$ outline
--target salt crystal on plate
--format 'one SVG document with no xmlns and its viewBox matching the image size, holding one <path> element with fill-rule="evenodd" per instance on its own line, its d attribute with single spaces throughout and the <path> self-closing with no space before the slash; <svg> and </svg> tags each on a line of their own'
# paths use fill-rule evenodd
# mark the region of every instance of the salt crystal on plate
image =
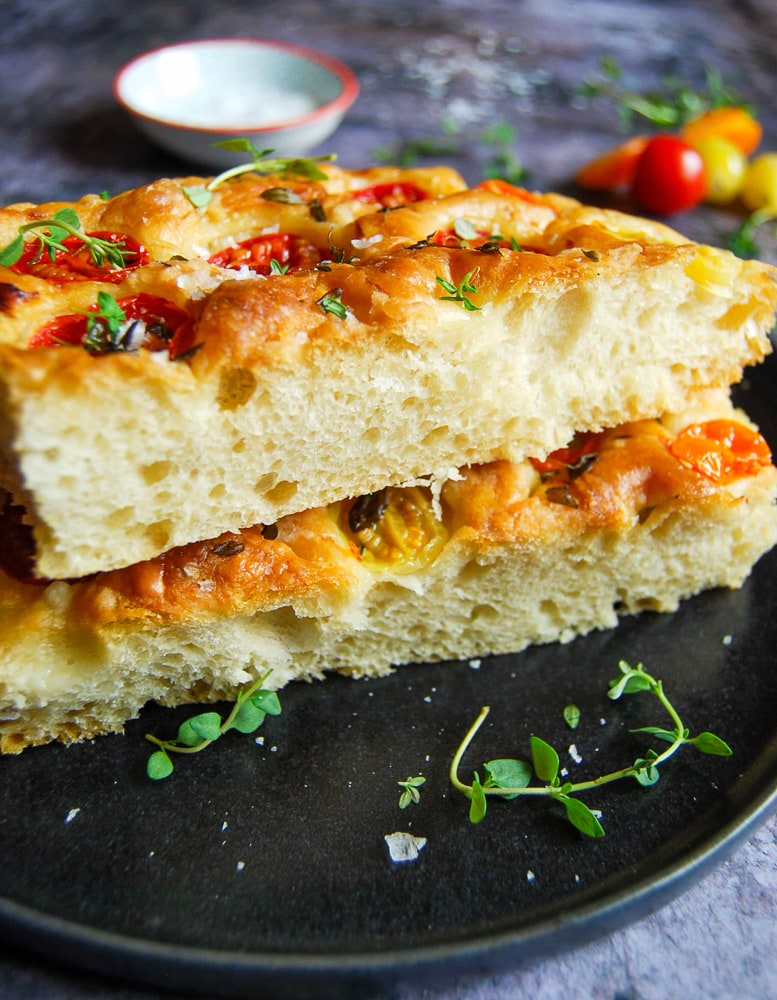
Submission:
<svg viewBox="0 0 777 1000">
<path fill-rule="evenodd" d="M 427 843 L 427 839 L 423 837 L 416 837 L 409 833 L 403 832 L 397 832 L 384 836 L 391 860 L 396 863 L 402 863 L 416 860 L 420 852 Z"/>
</svg>

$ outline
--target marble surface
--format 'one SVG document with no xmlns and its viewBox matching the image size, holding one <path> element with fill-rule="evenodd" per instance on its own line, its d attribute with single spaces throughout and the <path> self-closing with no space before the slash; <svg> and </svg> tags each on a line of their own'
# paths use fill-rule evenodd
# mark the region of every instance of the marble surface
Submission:
<svg viewBox="0 0 777 1000">
<path fill-rule="evenodd" d="M 150 146 L 112 101 L 111 81 L 120 64 L 149 47 L 185 38 L 250 34 L 317 46 L 349 63 L 361 80 L 361 96 L 328 147 L 346 167 L 370 163 L 378 149 L 419 137 L 442 137 L 442 120 L 455 120 L 463 143 L 451 162 L 476 181 L 491 151 L 477 139 L 495 121 L 509 121 L 517 131 L 516 149 L 537 187 L 565 190 L 575 166 L 617 138 L 613 109 L 584 107 L 575 90 L 604 54 L 613 54 L 638 80 L 654 82 L 672 72 L 693 83 L 703 81 L 705 64 L 716 68 L 760 110 L 766 133 L 777 144 L 777 109 L 774 102 L 775 4 L 766 0 L 751 3 L 581 0 L 573 4 L 555 0 L 482 0 L 476 5 L 461 0 L 345 2 L 341 0 L 287 0 L 283 3 L 191 0 L 116 2 L 48 0 L 46 5 L 9 0 L 0 5 L 0 202 L 75 197 L 87 191 L 120 190 L 165 174 L 187 173 L 192 168 Z M 398 1000 L 501 1000 L 509 997 L 662 1000 L 697 996 L 759 1000 L 777 995 L 777 818 L 772 818 L 714 872 L 664 909 L 579 950 L 441 990 L 402 987 Z M 108 1000 L 137 1000 L 156 995 L 47 964 L 45 958 L 0 948 L 0 997 Z M 712 242 L 723 240 L 733 221 L 726 211 L 683 218 L 684 231 Z"/>
</svg>

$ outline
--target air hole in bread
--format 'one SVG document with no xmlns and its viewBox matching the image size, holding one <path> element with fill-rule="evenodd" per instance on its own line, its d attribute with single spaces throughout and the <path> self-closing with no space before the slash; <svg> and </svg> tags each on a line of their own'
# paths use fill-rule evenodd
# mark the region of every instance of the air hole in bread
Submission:
<svg viewBox="0 0 777 1000">
<path fill-rule="evenodd" d="M 225 496 L 227 491 L 224 483 L 218 483 L 210 490 L 209 494 L 209 498 L 213 500 L 221 499 Z"/>
<path fill-rule="evenodd" d="M 473 607 L 469 616 L 471 622 L 486 621 L 494 621 L 498 619 L 499 613 L 493 606 L 486 604 L 480 604 Z"/>
<path fill-rule="evenodd" d="M 110 514 L 106 522 L 112 530 L 119 530 L 126 526 L 135 516 L 135 509 L 131 506 L 119 508 Z"/>
<path fill-rule="evenodd" d="M 150 544 L 161 552 L 170 547 L 170 541 L 172 533 L 172 523 L 169 519 L 165 519 L 148 525 L 144 528 L 144 534 L 148 539 Z"/>
<path fill-rule="evenodd" d="M 221 375 L 217 397 L 217 403 L 222 409 L 233 410 L 245 404 L 253 394 L 256 388 L 256 377 L 249 369 L 241 368 L 228 369 Z"/>
<path fill-rule="evenodd" d="M 424 436 L 421 444 L 425 447 L 437 446 L 435 445 L 449 436 L 449 428 L 446 426 L 438 426 L 427 432 Z"/>
<path fill-rule="evenodd" d="M 165 460 L 161 460 L 141 467 L 140 471 L 145 482 L 149 485 L 153 485 L 160 482 L 166 478 L 170 473 L 175 471 L 174 463 Z"/>
<path fill-rule="evenodd" d="M 296 495 L 298 488 L 297 482 L 280 481 L 270 489 L 266 491 L 266 497 L 272 504 L 282 505 L 290 501 Z"/>
</svg>

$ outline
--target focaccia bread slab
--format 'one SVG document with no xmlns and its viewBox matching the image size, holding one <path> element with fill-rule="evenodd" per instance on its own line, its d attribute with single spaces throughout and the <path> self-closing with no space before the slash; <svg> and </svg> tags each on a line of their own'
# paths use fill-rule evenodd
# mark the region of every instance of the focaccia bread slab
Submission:
<svg viewBox="0 0 777 1000">
<path fill-rule="evenodd" d="M 109 291 L 120 303 L 140 294 L 162 296 L 188 317 L 187 349 L 176 355 L 168 345 L 95 355 L 83 348 L 39 339 L 48 318 L 89 310 L 106 285 L 91 280 L 56 284 L 37 274 L 0 273 L 1 482 L 26 508 L 35 532 L 39 576 L 72 577 L 133 563 L 190 542 L 421 477 L 440 480 L 462 465 L 543 455 L 564 444 L 572 434 L 682 409 L 689 393 L 700 387 L 729 385 L 767 353 L 777 294 L 772 268 L 687 242 L 666 227 L 497 184 L 467 191 L 454 175 L 430 173 L 425 192 L 395 171 L 386 182 L 396 201 L 407 195 L 412 203 L 388 211 L 357 197 L 366 176 L 333 169 L 333 191 L 279 178 L 243 178 L 217 189 L 205 209 L 197 209 L 178 191 L 195 183 L 168 181 L 88 207 L 97 215 L 88 225 L 133 228 L 161 257 L 124 273 Z M 324 256 L 318 265 L 265 275 L 212 262 L 225 242 L 251 238 L 248 205 L 260 206 L 256 230 L 300 234 Z M 301 198 L 292 204 L 261 197 L 281 187 Z M 159 221 L 152 208 L 160 200 L 176 207 L 167 223 Z M 21 207 L 4 223 L 9 231 L 34 209 Z"/>
<path fill-rule="evenodd" d="M 150 699 L 166 704 L 233 698 L 237 687 L 272 670 L 266 686 L 281 687 L 292 680 L 319 678 L 332 669 L 358 676 L 378 676 L 405 662 L 463 658 L 520 650 L 529 644 L 556 641 L 615 625 L 620 614 L 674 610 L 680 600 L 710 586 L 739 587 L 756 560 L 777 541 L 777 474 L 764 441 L 720 393 L 705 393 L 683 414 L 625 425 L 581 438 L 543 462 L 497 462 L 464 470 L 442 487 L 439 518 L 430 491 L 419 487 L 393 488 L 372 496 L 286 516 L 271 530 L 259 526 L 178 548 L 149 561 L 77 582 L 23 583 L 0 572 L 0 749 L 10 753 L 51 739 L 74 740 L 121 728 Z M 737 453 L 728 467 L 729 446 Z"/>
</svg>

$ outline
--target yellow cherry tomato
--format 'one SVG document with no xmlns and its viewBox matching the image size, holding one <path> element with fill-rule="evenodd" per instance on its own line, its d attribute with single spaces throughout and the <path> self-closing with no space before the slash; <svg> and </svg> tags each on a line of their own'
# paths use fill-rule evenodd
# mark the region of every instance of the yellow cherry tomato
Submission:
<svg viewBox="0 0 777 1000">
<path fill-rule="evenodd" d="M 777 212 L 777 152 L 768 152 L 760 155 L 751 162 L 746 172 L 741 193 L 742 202 L 751 213 L 763 207 Z"/>
<path fill-rule="evenodd" d="M 707 185 L 705 201 L 717 205 L 725 205 L 734 200 L 740 193 L 748 167 L 747 158 L 735 145 L 726 139 L 711 136 L 694 144 L 704 163 Z"/>
<path fill-rule="evenodd" d="M 682 136 L 686 142 L 694 146 L 710 137 L 726 139 L 734 145 L 746 156 L 750 156 L 759 146 L 762 136 L 762 126 L 744 107 L 727 106 L 708 110 L 689 122 L 683 127 Z"/>
</svg>

